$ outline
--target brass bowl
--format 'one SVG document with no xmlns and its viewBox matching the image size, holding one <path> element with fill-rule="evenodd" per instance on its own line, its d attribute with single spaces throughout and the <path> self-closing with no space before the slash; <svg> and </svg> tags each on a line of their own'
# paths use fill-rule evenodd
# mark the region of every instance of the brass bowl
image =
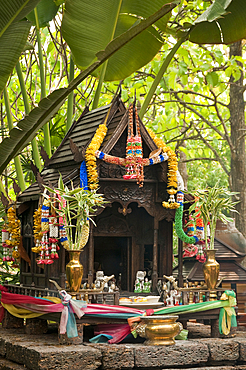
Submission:
<svg viewBox="0 0 246 370">
<path fill-rule="evenodd" d="M 180 333 L 183 328 L 182 324 L 180 322 L 176 322 L 179 316 L 169 315 L 154 315 L 150 316 L 141 316 L 141 324 L 145 327 L 143 335 L 147 340 L 145 342 L 146 345 L 171 345 L 175 344 L 175 337 Z"/>
</svg>

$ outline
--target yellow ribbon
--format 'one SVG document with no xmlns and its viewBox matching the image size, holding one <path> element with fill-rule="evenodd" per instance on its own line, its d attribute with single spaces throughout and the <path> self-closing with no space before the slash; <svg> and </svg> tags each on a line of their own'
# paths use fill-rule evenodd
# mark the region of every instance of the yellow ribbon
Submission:
<svg viewBox="0 0 246 370">
<path fill-rule="evenodd" d="M 38 317 L 44 315 L 44 313 L 36 313 L 24 308 L 18 307 L 14 306 L 16 305 L 1 303 L 4 308 L 11 314 L 16 317 L 21 318 L 33 318 Z M 49 300 L 54 303 L 61 303 L 61 299 L 57 297 L 42 297 Z"/>
<path fill-rule="evenodd" d="M 235 316 L 235 311 L 233 307 L 237 305 L 237 303 L 236 298 L 229 295 L 228 295 L 224 292 L 221 297 L 220 299 L 223 300 L 228 301 L 229 305 L 228 306 L 224 306 L 222 310 L 223 310 L 221 323 L 221 329 L 223 334 L 227 335 L 230 333 L 232 316 Z"/>
</svg>

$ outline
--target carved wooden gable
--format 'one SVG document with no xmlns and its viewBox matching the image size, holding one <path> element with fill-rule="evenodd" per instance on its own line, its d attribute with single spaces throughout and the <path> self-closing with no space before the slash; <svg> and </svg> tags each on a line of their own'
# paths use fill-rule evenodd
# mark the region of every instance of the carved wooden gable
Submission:
<svg viewBox="0 0 246 370">
<path fill-rule="evenodd" d="M 128 112 L 126 112 L 119 123 L 117 127 L 114 127 L 113 134 L 111 126 L 115 122 L 109 123 L 108 132 L 111 132 L 110 138 L 106 142 L 102 147 L 102 151 L 115 157 L 126 158 L 126 144 L 127 140 L 128 120 Z M 122 179 L 126 171 L 125 167 L 114 164 L 110 164 L 102 161 L 99 165 L 99 177 L 102 179 Z M 152 166 L 148 166 L 144 167 L 144 178 L 147 180 L 151 180 L 163 182 L 166 182 L 167 178 L 167 163 L 163 163 L 158 165 Z M 143 153 L 143 158 L 148 158 L 150 153 L 157 148 L 155 144 L 150 137 L 145 127 L 140 120 L 140 127 L 142 139 Z"/>
</svg>

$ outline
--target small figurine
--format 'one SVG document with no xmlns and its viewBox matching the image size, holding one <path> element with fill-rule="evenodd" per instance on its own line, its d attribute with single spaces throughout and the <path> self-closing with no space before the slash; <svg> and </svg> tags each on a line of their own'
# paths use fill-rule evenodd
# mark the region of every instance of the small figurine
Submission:
<svg viewBox="0 0 246 370">
<path fill-rule="evenodd" d="M 150 293 L 151 291 L 151 281 L 148 281 L 148 278 L 145 278 L 145 280 L 143 284 L 143 293 Z"/>
<path fill-rule="evenodd" d="M 143 291 L 144 285 L 144 279 L 146 275 L 146 271 L 137 271 L 136 276 L 135 284 L 135 288 L 134 292 L 137 293 L 141 293 Z M 139 286 L 140 283 L 140 288 Z M 136 290 L 138 291 L 135 291 Z"/>
<path fill-rule="evenodd" d="M 136 279 L 135 284 L 134 294 L 135 293 L 141 293 L 142 291 L 141 287 L 141 283 L 139 279 Z"/>
<path fill-rule="evenodd" d="M 104 272 L 102 271 L 97 271 L 96 274 L 96 279 L 94 283 L 95 285 L 95 289 L 99 289 L 101 288 L 104 277 Z"/>
<path fill-rule="evenodd" d="M 173 276 L 169 276 L 163 275 L 164 279 L 165 277 L 167 281 L 166 283 L 163 283 L 163 298 L 164 304 L 165 302 L 167 306 L 176 306 L 180 304 L 181 298 L 181 294 L 179 291 L 178 285 L 174 277 Z"/>
<path fill-rule="evenodd" d="M 172 291 L 175 293 L 173 293 L 174 299 L 174 305 L 177 306 L 179 305 L 181 296 L 180 291 L 179 293 L 176 289 Z"/>
<path fill-rule="evenodd" d="M 102 289 L 103 291 L 104 287 L 108 292 L 108 281 L 115 277 L 113 276 L 115 275 L 108 276 L 104 276 L 104 272 L 102 271 L 97 271 L 96 274 L 96 279 L 94 283 L 94 289 Z"/>
<path fill-rule="evenodd" d="M 173 291 L 171 291 L 169 296 L 166 297 L 166 304 L 169 308 L 170 307 L 174 305 L 173 302 L 174 304 L 173 300 L 174 301 L 173 297 L 174 299 L 173 295 Z"/>
</svg>

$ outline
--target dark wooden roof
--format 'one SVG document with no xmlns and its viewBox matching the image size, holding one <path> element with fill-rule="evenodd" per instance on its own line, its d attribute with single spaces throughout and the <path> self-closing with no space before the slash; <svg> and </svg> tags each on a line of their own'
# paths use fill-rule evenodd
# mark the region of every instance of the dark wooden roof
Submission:
<svg viewBox="0 0 246 370">
<path fill-rule="evenodd" d="M 125 130 L 127 130 L 128 120 L 128 112 L 118 95 L 112 102 L 111 105 L 104 106 L 91 111 L 85 110 L 78 121 L 74 123 L 51 158 L 47 166 L 45 166 L 41 173 L 44 183 L 48 185 L 49 183 L 56 185 L 61 172 L 64 182 L 72 180 L 76 187 L 79 183 L 79 170 L 80 164 L 74 160 L 74 156 L 70 148 L 70 137 L 78 148 L 87 147 L 99 125 L 104 122 L 109 110 L 109 115 L 107 119 L 107 124 L 108 130 L 105 138 L 103 142 L 102 149 L 105 153 L 109 153 L 115 145 Z M 41 191 L 36 181 L 35 183 L 30 186 L 18 197 L 18 201 L 21 202 L 31 201 L 39 198 Z M 140 119 L 140 129 L 143 140 L 147 145 L 149 152 L 157 148 Z"/>
<path fill-rule="evenodd" d="M 246 281 L 246 270 L 239 262 L 245 257 L 246 253 L 244 252 L 239 252 L 235 245 L 231 246 L 221 241 L 217 236 L 215 239 L 215 249 L 217 249 L 215 257 L 220 264 L 220 274 L 219 278 L 226 277 L 224 276 L 228 277 L 222 281 L 227 282 L 235 282 L 239 281 L 241 282 Z M 194 258 L 183 258 L 183 278 L 192 281 L 200 281 L 204 280 L 202 268 L 203 264 L 197 261 L 194 256 Z M 178 274 L 178 265 L 173 270 L 173 274 L 176 278 Z"/>
<path fill-rule="evenodd" d="M 239 255 L 244 256 L 246 255 L 246 239 L 235 227 L 234 232 L 220 233 L 217 234 L 216 237 L 217 240 L 228 248 L 230 248 Z"/>
<path fill-rule="evenodd" d="M 240 282 L 241 283 L 246 283 L 246 268 L 239 263 L 235 261 L 220 261 L 220 270 L 219 279 L 223 278 L 223 282 L 234 283 Z M 204 281 L 204 277 L 202 268 L 203 264 L 195 260 L 184 261 L 183 268 L 183 276 L 184 280 L 193 281 L 193 282 L 198 281 Z M 173 276 L 177 278 L 178 274 L 178 267 L 175 267 L 173 271 Z"/>
<path fill-rule="evenodd" d="M 236 260 L 241 259 L 246 256 L 246 252 L 239 252 L 237 247 L 235 245 L 231 246 L 226 243 L 221 241 L 217 236 L 214 241 L 214 245 L 216 250 L 216 258 L 218 261 L 225 260 Z M 183 259 L 187 261 L 189 258 L 190 257 L 186 257 Z"/>
<path fill-rule="evenodd" d="M 234 261 L 220 261 L 220 270 L 219 279 L 223 278 L 223 282 L 233 283 L 242 282 L 246 282 L 246 268 L 245 268 L 240 264 Z M 204 277 L 202 268 L 203 264 L 197 261 L 195 262 L 194 263 L 193 267 L 189 272 L 185 267 L 184 270 L 184 278 L 190 281 L 204 281 Z M 185 275 L 185 271 L 189 273 Z"/>
<path fill-rule="evenodd" d="M 215 239 L 214 246 L 215 244 L 215 249 L 217 249 L 216 255 L 216 259 L 219 260 L 226 260 L 231 259 L 229 260 L 241 258 L 245 256 L 246 254 L 245 252 L 239 252 L 235 245 L 231 246 L 226 243 L 221 241 L 221 240 L 216 237 Z"/>
<path fill-rule="evenodd" d="M 99 125 L 104 122 L 105 117 L 110 107 L 110 105 L 101 107 L 89 112 L 82 116 L 81 120 L 77 121 L 76 123 L 68 133 L 65 137 L 61 144 L 52 157 L 48 168 L 57 168 L 71 165 L 71 166 L 75 165 L 72 152 L 70 148 L 70 143 L 69 138 L 71 138 L 76 145 L 80 148 L 83 146 L 87 146 L 94 134 Z M 117 126 L 121 120 L 125 112 L 125 108 L 119 111 L 115 106 L 113 110 L 112 108 L 112 113 L 109 117 L 108 131 L 105 140 L 108 140 L 114 130 Z"/>
</svg>

